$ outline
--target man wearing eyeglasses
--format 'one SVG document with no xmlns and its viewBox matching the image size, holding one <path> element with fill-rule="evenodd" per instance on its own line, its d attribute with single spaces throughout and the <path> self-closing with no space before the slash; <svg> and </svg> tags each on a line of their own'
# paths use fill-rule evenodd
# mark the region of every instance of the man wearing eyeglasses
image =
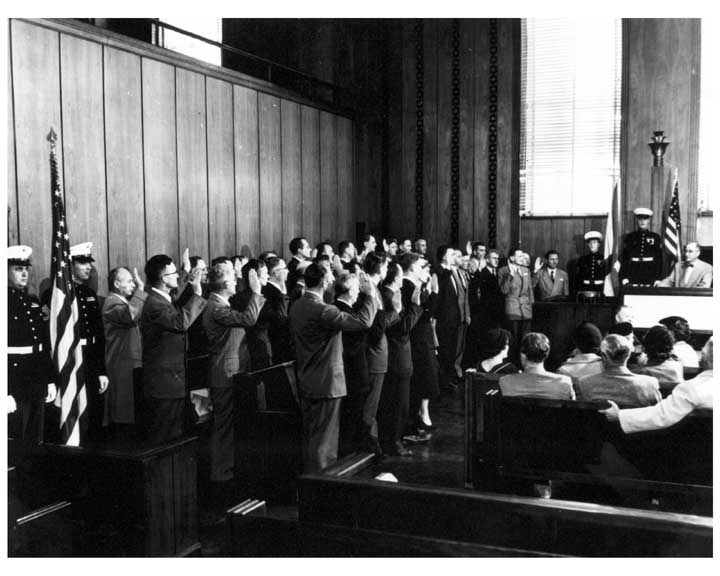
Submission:
<svg viewBox="0 0 720 576">
<path fill-rule="evenodd" d="M 176 302 L 171 298 L 170 292 L 178 287 L 178 272 L 174 262 L 169 256 L 162 254 L 151 257 L 145 268 L 146 282 L 150 287 L 141 319 L 143 347 L 143 386 L 147 409 L 147 441 L 154 445 L 182 436 L 186 393 L 185 366 L 185 333 L 207 305 L 206 300 L 202 298 L 202 273 L 196 268 L 190 272 L 189 283 Z"/>
</svg>

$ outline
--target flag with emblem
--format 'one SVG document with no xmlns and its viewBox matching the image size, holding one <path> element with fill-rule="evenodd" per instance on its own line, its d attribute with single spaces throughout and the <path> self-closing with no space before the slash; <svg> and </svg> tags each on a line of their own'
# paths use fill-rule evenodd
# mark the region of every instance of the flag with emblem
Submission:
<svg viewBox="0 0 720 576">
<path fill-rule="evenodd" d="M 674 183 L 672 196 L 664 228 L 663 239 L 663 246 L 665 251 L 670 258 L 676 261 L 680 260 L 681 215 L 680 214 L 678 182 L 677 171 L 675 171 Z"/>
<path fill-rule="evenodd" d="M 56 149 L 57 135 L 52 127 L 48 139 L 50 146 L 51 193 L 53 228 L 51 270 L 52 288 L 50 310 L 50 331 L 52 359 L 57 376 L 57 391 L 56 404 L 60 409 L 60 430 L 62 442 L 68 445 L 79 446 L 82 440 L 82 429 L 86 426 L 84 414 L 87 406 L 82 350 L 80 343 L 78 305 L 73 286 L 69 236 L 65 215 L 61 185 L 61 178 Z"/>
<path fill-rule="evenodd" d="M 617 268 L 616 263 L 618 263 L 617 248 L 617 243 L 615 240 L 615 234 L 618 229 L 619 215 L 619 184 L 617 179 L 614 184 L 613 189 L 610 209 L 608 212 L 604 240 L 604 257 L 607 264 L 607 268 L 608 272 L 605 277 L 604 287 L 603 292 L 605 296 L 615 296 L 615 287 L 617 284 Z"/>
</svg>

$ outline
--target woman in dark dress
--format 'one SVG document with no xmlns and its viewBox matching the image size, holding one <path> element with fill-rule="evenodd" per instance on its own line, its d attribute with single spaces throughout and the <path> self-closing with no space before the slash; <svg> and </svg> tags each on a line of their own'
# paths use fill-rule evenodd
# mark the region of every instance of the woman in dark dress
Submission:
<svg viewBox="0 0 720 576">
<path fill-rule="evenodd" d="M 480 356 L 480 360 L 477 366 L 477 373 L 498 374 L 510 374 L 519 372 L 517 367 L 506 359 L 507 357 L 512 337 L 509 331 L 500 328 L 489 330 L 481 341 Z"/>
</svg>

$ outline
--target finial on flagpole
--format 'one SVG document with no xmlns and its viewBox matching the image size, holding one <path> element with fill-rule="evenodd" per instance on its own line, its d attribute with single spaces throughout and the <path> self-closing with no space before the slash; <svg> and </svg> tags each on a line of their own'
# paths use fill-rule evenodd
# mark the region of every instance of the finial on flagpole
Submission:
<svg viewBox="0 0 720 576">
<path fill-rule="evenodd" d="M 52 144 L 50 145 L 55 145 L 57 141 L 57 135 L 54 129 L 54 126 L 51 125 L 50 131 L 47 137 L 47 140 Z"/>
</svg>

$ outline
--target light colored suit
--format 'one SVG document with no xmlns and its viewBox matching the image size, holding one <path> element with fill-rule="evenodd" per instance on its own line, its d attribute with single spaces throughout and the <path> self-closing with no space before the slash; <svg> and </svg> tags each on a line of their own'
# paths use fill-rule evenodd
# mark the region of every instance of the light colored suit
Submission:
<svg viewBox="0 0 720 576">
<path fill-rule="evenodd" d="M 569 295 L 569 282 L 567 273 L 559 269 L 555 269 L 555 279 L 553 280 L 550 275 L 550 270 L 543 266 L 533 278 L 533 286 L 536 290 L 538 301 L 545 301 L 559 297 L 565 297 Z"/>
<path fill-rule="evenodd" d="M 529 269 L 524 266 L 517 266 L 516 274 L 511 273 L 509 266 L 504 266 L 498 270 L 498 281 L 500 289 L 505 297 L 505 312 L 506 316 L 509 320 L 532 319 L 532 307 L 534 300 L 531 277 Z"/>
<path fill-rule="evenodd" d="M 576 382 L 577 400 L 588 401 L 611 400 L 622 406 L 632 407 L 653 405 L 660 401 L 661 397 L 658 380 L 651 376 L 634 374 L 625 367 L 610 367 L 601 373 L 582 377 Z"/>
<path fill-rule="evenodd" d="M 671 273 L 664 279 L 660 282 L 660 286 L 670 287 L 691 288 L 697 287 L 708 288 L 712 286 L 712 266 L 698 259 L 693 264 L 693 269 L 687 281 L 685 279 L 687 263 L 683 262 L 676 263 Z"/>
</svg>

